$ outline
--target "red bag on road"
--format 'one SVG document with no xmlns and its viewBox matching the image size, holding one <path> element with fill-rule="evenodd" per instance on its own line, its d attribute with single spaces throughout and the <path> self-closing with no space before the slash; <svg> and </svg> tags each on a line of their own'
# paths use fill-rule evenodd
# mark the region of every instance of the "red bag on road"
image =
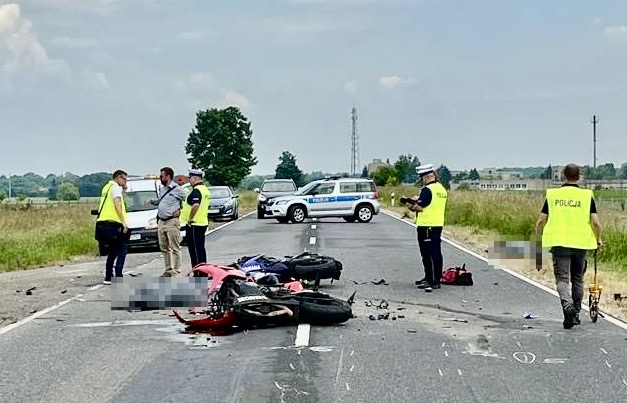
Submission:
<svg viewBox="0 0 627 403">
<path fill-rule="evenodd" d="M 444 270 L 442 276 L 441 282 L 444 284 L 453 285 L 473 285 L 472 273 L 466 270 L 464 263 L 462 267 L 455 267 Z"/>
</svg>

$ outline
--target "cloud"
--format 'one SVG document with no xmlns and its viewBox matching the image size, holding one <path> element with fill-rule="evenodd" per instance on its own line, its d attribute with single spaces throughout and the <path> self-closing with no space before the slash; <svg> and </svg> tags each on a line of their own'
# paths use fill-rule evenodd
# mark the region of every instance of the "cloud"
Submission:
<svg viewBox="0 0 627 403">
<path fill-rule="evenodd" d="M 379 78 L 379 87 L 386 89 L 391 89 L 400 86 L 409 86 L 413 85 L 418 81 L 412 77 L 401 77 L 394 75 L 396 76 L 387 76 Z"/>
<path fill-rule="evenodd" d="M 85 70 L 76 75 L 65 60 L 51 58 L 34 31 L 32 22 L 22 17 L 20 7 L 17 3 L 0 5 L 0 65 L 2 69 L 0 73 L 0 80 L 5 82 L 4 87 L 18 87 L 33 83 L 36 79 L 53 77 L 69 85 L 82 87 L 95 90 L 107 89 L 109 85 L 104 73 Z M 73 41 L 69 38 L 58 40 L 58 43 L 68 45 Z M 73 42 L 74 46 L 78 42 Z"/>
<path fill-rule="evenodd" d="M 216 80 L 212 74 L 208 72 L 196 72 L 183 79 L 178 79 L 174 81 L 172 85 L 174 90 L 178 93 L 183 94 L 192 93 L 196 94 L 209 92 L 217 89 Z"/>
<path fill-rule="evenodd" d="M 350 93 L 354 93 L 357 89 L 357 84 L 355 81 L 351 81 L 347 83 L 344 85 L 346 91 Z"/>
<path fill-rule="evenodd" d="M 604 21 L 602 17 L 596 17 L 593 21 L 594 24 L 603 24 Z"/>
<path fill-rule="evenodd" d="M 22 72 L 26 70 L 62 74 L 67 72 L 68 68 L 67 64 L 61 60 L 54 60 L 49 57 L 47 52 L 38 39 L 33 29 L 33 24 L 28 20 L 23 19 L 21 16 L 20 6 L 13 2 L 12 4 L 0 5 L 0 62 L 4 71 L 9 74 Z"/>
<path fill-rule="evenodd" d="M 607 37 L 613 40 L 623 41 L 627 41 L 627 25 L 618 25 L 616 26 L 609 26 L 605 27 L 604 31 Z"/>
<path fill-rule="evenodd" d="M 50 44 L 55 47 L 71 49 L 85 49 L 94 47 L 97 43 L 97 41 L 91 38 L 87 38 L 71 37 L 62 36 L 60 37 L 56 37 L 51 40 Z"/>
<path fill-rule="evenodd" d="M 250 101 L 243 95 L 233 91 L 227 90 L 229 91 L 224 91 L 224 96 L 221 102 L 222 107 L 230 106 L 234 106 L 239 108 L 243 110 L 249 110 L 252 105 Z"/>
<path fill-rule="evenodd" d="M 191 31 L 179 33 L 177 36 L 178 39 L 185 42 L 196 42 L 201 41 L 205 39 L 211 38 L 213 36 L 213 32 L 209 30 L 197 30 L 195 31 Z"/>
<path fill-rule="evenodd" d="M 109 90 L 109 85 L 108 80 L 105 73 L 101 72 L 94 72 L 87 70 L 83 70 L 80 74 L 80 83 L 81 87 L 96 91 Z"/>
</svg>

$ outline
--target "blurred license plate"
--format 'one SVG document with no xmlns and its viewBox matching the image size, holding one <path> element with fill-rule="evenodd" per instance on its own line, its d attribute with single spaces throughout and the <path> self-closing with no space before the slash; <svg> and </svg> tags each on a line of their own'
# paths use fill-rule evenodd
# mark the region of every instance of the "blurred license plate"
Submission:
<svg viewBox="0 0 627 403">
<path fill-rule="evenodd" d="M 141 234 L 131 234 L 129 239 L 132 240 L 140 240 L 141 238 Z"/>
<path fill-rule="evenodd" d="M 220 212 L 219 211 L 219 209 L 210 209 L 209 212 L 210 213 L 212 214 Z"/>
</svg>

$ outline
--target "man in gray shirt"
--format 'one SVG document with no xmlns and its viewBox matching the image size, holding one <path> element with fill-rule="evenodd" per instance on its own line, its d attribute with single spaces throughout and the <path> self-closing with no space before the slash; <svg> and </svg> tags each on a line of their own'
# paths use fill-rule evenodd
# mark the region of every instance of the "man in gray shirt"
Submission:
<svg viewBox="0 0 627 403">
<path fill-rule="evenodd" d="M 158 207 L 157 215 L 158 227 L 158 235 L 159 245 L 164 257 L 165 270 L 162 277 L 173 277 L 180 276 L 181 252 L 181 245 L 180 224 L 179 220 L 181 205 L 185 197 L 185 193 L 181 186 L 173 181 L 174 175 L 173 169 L 169 167 L 165 167 L 160 170 L 160 180 L 163 186 L 158 199 L 152 199 L 147 202 Z"/>
</svg>

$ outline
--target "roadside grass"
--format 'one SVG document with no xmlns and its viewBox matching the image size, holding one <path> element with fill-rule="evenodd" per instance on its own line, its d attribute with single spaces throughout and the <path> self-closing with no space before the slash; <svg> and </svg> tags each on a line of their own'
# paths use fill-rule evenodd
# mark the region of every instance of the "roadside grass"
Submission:
<svg viewBox="0 0 627 403">
<path fill-rule="evenodd" d="M 98 257 L 98 248 L 97 243 L 94 239 L 94 217 L 90 213 L 91 209 L 97 208 L 98 203 L 96 199 L 93 203 L 65 204 L 52 203 L 44 206 L 29 206 L 27 202 L 0 206 L 0 227 L 3 233 L 0 239 L 0 272 L 4 272 L 34 268 L 73 260 L 80 257 Z M 256 209 L 256 192 L 240 192 L 240 216 Z M 209 225 L 220 225 L 219 221 Z"/>
<path fill-rule="evenodd" d="M 449 196 L 444 235 L 483 256 L 490 259 L 493 265 L 503 265 L 554 290 L 556 289 L 550 254 L 546 252 L 543 259 L 543 271 L 536 271 L 534 256 L 519 259 L 490 256 L 487 251 L 492 249 L 498 240 L 531 242 L 533 238 L 534 227 L 544 199 L 544 192 L 515 192 L 470 190 L 460 191 L 451 190 Z M 627 320 L 627 300 L 614 299 L 614 294 L 621 294 L 621 297 L 627 297 L 627 215 L 617 203 L 606 203 L 602 197 L 597 203 L 603 231 L 604 247 L 597 253 L 597 260 L 600 282 L 604 287 L 601 299 L 601 310 L 623 320 Z M 401 195 L 411 197 L 419 192 L 419 187 L 379 187 L 380 201 L 385 210 L 394 212 L 408 221 L 413 222 L 415 215 L 405 207 L 397 205 Z M 594 280 L 593 254 L 590 254 L 585 279 L 586 287 Z M 395 207 L 391 205 L 391 193 L 395 194 Z M 583 302 L 587 302 L 587 287 Z"/>
</svg>

